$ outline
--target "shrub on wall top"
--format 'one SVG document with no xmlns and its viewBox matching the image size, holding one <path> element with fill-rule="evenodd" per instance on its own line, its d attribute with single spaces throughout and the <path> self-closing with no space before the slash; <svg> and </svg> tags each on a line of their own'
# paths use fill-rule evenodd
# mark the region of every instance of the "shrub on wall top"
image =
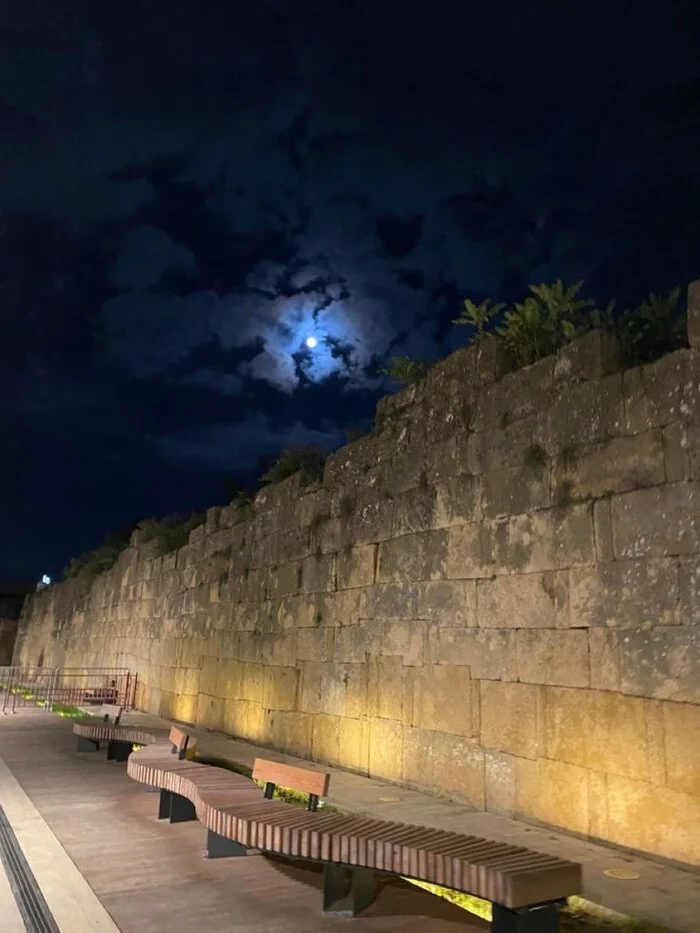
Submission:
<svg viewBox="0 0 700 933">
<path fill-rule="evenodd" d="M 100 574 L 112 568 L 116 563 L 120 554 L 129 544 L 131 528 L 118 533 L 107 536 L 99 547 L 71 559 L 63 574 L 64 579 L 80 578 L 86 581 L 90 581 Z"/>
<path fill-rule="evenodd" d="M 325 462 L 328 456 L 328 452 L 322 448 L 311 446 L 296 446 L 283 449 L 275 463 L 261 476 L 260 481 L 262 485 L 277 483 L 297 473 L 301 473 L 301 482 L 303 486 L 322 478 Z"/>
<path fill-rule="evenodd" d="M 206 516 L 204 512 L 192 513 L 189 517 L 175 514 L 167 516 L 160 520 L 151 519 L 140 521 L 139 526 L 141 533 L 141 542 L 146 543 L 152 541 L 156 542 L 161 555 L 177 550 L 188 543 L 190 533 L 196 527 L 204 523 Z"/>
</svg>

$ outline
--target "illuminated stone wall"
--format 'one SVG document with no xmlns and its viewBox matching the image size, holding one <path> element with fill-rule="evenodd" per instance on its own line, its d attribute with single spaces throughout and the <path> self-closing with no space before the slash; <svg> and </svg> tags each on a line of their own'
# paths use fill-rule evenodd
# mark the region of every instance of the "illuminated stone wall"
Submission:
<svg viewBox="0 0 700 933">
<path fill-rule="evenodd" d="M 85 591 L 73 581 L 36 595 L 25 615 L 16 660 L 33 664 L 43 650 L 46 664 L 123 664 L 139 672 L 141 708 L 365 773 L 440 792 L 470 803 L 700 866 L 700 282 L 690 289 L 690 347 L 648 366 L 622 372 L 613 340 L 593 332 L 554 356 L 508 376 L 491 341 L 457 352 L 435 367 L 423 383 L 379 402 L 377 433 L 339 450 L 327 463 L 323 484 L 302 490 L 295 477 L 258 494 L 252 520 L 232 507 L 213 510 L 179 553 L 154 559 L 135 537 L 116 568 Z"/>
</svg>

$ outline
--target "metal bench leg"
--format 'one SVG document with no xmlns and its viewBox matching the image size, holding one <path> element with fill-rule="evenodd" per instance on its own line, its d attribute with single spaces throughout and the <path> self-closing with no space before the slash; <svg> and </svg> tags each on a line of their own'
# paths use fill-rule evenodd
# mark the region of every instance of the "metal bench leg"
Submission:
<svg viewBox="0 0 700 933">
<path fill-rule="evenodd" d="M 492 933 L 557 933 L 560 901 L 530 907 L 508 908 L 496 903 L 493 904 L 492 923 Z"/>
<path fill-rule="evenodd" d="M 113 760 L 119 762 L 123 762 L 127 761 L 133 749 L 133 744 L 121 741 L 113 740 L 108 742 L 107 760 Z"/>
<path fill-rule="evenodd" d="M 353 917 L 365 910 L 374 901 L 376 894 L 376 881 L 374 871 L 361 867 L 351 867 L 334 864 L 325 864 L 323 878 L 323 910 L 327 913 L 340 916 Z"/>
<path fill-rule="evenodd" d="M 158 819 L 164 819 L 168 818 L 170 823 L 176 823 L 196 820 L 196 813 L 194 805 L 186 798 L 178 794 L 161 788 L 160 793 Z"/>
<path fill-rule="evenodd" d="M 247 848 L 238 842 L 223 836 L 211 830 L 207 830 L 207 844 L 205 857 L 209 859 L 231 857 L 239 857 L 247 855 Z"/>
<path fill-rule="evenodd" d="M 99 740 L 92 740 L 81 736 L 77 736 L 77 752 L 94 752 L 99 750 Z"/>
</svg>

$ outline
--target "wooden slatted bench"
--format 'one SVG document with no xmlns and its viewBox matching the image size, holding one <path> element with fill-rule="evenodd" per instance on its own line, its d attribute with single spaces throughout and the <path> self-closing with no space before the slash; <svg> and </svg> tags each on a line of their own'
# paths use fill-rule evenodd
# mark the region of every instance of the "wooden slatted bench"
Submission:
<svg viewBox="0 0 700 933">
<path fill-rule="evenodd" d="M 207 830 L 207 853 L 210 858 L 244 856 L 251 850 L 288 858 L 321 862 L 324 868 L 323 911 L 354 917 L 371 904 L 375 896 L 378 877 L 393 874 L 461 891 L 493 902 L 493 933 L 557 933 L 559 911 L 568 896 L 581 893 L 581 865 L 526 848 L 447 831 L 344 814 L 318 812 L 312 803 L 307 811 L 272 798 L 275 784 L 308 781 L 310 799 L 327 793 L 327 776 L 314 771 L 309 779 L 300 774 L 293 778 L 291 772 L 307 772 L 272 762 L 256 761 L 253 775 L 266 782 L 264 795 L 247 777 L 192 761 L 172 759 L 169 748 L 158 745 L 141 749 L 130 756 L 126 771 L 134 780 L 168 792 L 162 797 L 158 816 L 175 822 L 197 818 Z"/>
<path fill-rule="evenodd" d="M 158 742 L 158 735 L 133 727 L 120 725 L 123 707 L 110 704 L 103 704 L 99 712 L 102 722 L 76 722 L 73 726 L 73 732 L 77 738 L 77 752 L 98 752 L 101 742 L 108 742 L 107 759 L 122 762 L 128 760 L 134 745 L 148 745 Z"/>
</svg>

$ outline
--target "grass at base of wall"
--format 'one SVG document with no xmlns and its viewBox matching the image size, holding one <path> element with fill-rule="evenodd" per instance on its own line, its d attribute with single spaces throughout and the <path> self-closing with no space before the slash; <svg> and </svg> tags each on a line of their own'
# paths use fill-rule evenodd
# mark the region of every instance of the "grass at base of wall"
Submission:
<svg viewBox="0 0 700 933">
<path fill-rule="evenodd" d="M 81 709 L 73 706 L 54 702 L 50 710 L 63 718 L 92 720 L 100 718 L 92 714 L 88 713 Z M 26 700 L 30 700 L 34 702 L 35 706 L 42 708 L 46 708 L 48 701 L 42 698 L 38 698 L 33 692 L 20 688 L 10 688 L 10 693 L 19 696 Z M 4 682 L 0 680 L 0 687 L 6 686 Z"/>
</svg>

